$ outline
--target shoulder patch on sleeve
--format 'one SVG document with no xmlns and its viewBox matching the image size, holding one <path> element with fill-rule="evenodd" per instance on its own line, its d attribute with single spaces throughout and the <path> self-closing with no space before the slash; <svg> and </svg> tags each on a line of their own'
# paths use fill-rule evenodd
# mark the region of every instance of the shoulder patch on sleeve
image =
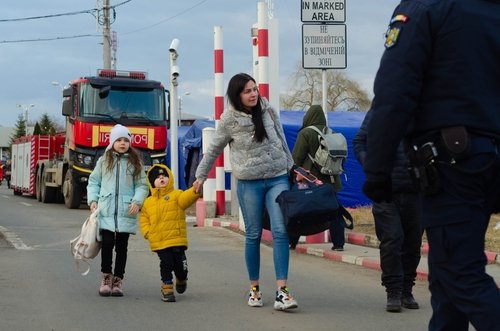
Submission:
<svg viewBox="0 0 500 331">
<path fill-rule="evenodd" d="M 386 50 L 395 46 L 401 31 L 401 28 L 397 27 L 392 27 L 394 28 L 389 28 L 387 32 L 386 33 L 386 40 L 384 46 L 385 44 Z"/>
</svg>

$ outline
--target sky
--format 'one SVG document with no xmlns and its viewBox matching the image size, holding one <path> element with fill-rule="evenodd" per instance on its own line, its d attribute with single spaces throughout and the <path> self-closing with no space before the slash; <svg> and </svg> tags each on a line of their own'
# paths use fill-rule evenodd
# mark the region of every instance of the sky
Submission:
<svg viewBox="0 0 500 331">
<path fill-rule="evenodd" d="M 224 92 L 230 78 L 235 74 L 241 72 L 252 74 L 252 63 L 251 26 L 257 22 L 257 0 L 110 0 L 110 5 L 117 5 L 115 18 L 110 28 L 118 35 L 118 44 L 116 53 L 117 69 L 126 70 L 147 71 L 149 79 L 158 80 L 169 88 L 170 64 L 169 47 L 174 37 L 180 40 L 177 63 L 180 69 L 178 92 L 182 97 L 182 111 L 208 117 L 214 117 L 214 26 L 222 26 L 224 57 Z M 28 109 L 29 122 L 37 120 L 46 113 L 53 119 L 64 124 L 64 118 L 61 114 L 61 87 L 74 79 L 95 74 L 103 65 L 102 30 L 91 13 L 60 15 L 96 9 L 96 0 L 65 1 L 61 0 L 45 1 L 42 7 L 34 0 L 14 1 L 0 0 L 0 68 L 2 72 L 0 83 L 0 126 L 14 127 L 18 119 Z M 346 0 L 347 50 L 347 68 L 342 70 L 348 77 L 356 81 L 371 95 L 374 79 L 384 47 L 384 35 L 393 11 L 400 0 Z M 273 0 L 272 14 L 279 26 L 279 88 L 281 94 L 291 87 L 288 81 L 302 61 L 302 29 L 300 0 Z M 54 15 L 59 16 L 25 20 L 18 19 Z"/>
</svg>

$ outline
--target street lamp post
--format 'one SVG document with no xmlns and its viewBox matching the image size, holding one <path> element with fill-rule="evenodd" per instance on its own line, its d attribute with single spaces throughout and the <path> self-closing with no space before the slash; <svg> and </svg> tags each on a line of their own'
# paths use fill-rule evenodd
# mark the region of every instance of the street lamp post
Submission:
<svg viewBox="0 0 500 331">
<path fill-rule="evenodd" d="M 61 90 L 61 91 L 65 89 L 64 88 L 58 81 L 53 81 L 50 83 L 54 86 L 59 86 Z"/>
<path fill-rule="evenodd" d="M 190 95 L 190 92 L 184 92 L 181 97 L 180 95 L 178 98 L 178 107 L 179 111 L 178 116 L 178 126 L 181 126 L 182 120 L 182 115 L 181 117 L 182 112 L 183 100 L 183 96 L 187 96 Z"/>
<path fill-rule="evenodd" d="M 170 160 L 171 170 L 174 175 L 174 188 L 178 188 L 178 138 L 178 123 L 177 119 L 178 111 L 178 101 L 179 101 L 177 92 L 178 78 L 180 74 L 178 64 L 177 66 L 178 50 L 180 42 L 179 39 L 173 39 L 169 48 L 170 56 Z"/>
<path fill-rule="evenodd" d="M 28 113 L 29 109 L 30 109 L 36 105 L 32 104 L 27 105 L 21 104 L 17 104 L 16 107 L 18 108 L 22 108 L 22 109 L 24 112 L 24 117 L 26 128 L 28 127 L 28 121 L 29 117 Z"/>
</svg>

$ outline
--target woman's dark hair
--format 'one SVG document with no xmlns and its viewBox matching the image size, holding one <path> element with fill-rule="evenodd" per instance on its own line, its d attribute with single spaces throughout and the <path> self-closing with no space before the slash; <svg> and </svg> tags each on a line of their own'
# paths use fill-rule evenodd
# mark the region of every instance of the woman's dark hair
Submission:
<svg viewBox="0 0 500 331">
<path fill-rule="evenodd" d="M 250 81 L 256 82 L 254 78 L 249 75 L 245 73 L 240 73 L 233 76 L 229 81 L 226 95 L 227 95 L 229 101 L 234 108 L 236 110 L 244 112 L 247 112 L 244 107 L 241 101 L 240 95 L 244 89 L 246 84 Z M 258 101 L 255 107 L 253 107 L 251 113 L 252 117 L 252 121 L 254 125 L 255 129 L 254 139 L 259 142 L 263 142 L 264 138 L 268 138 L 268 136 L 263 123 L 262 115 L 261 98 L 259 93 L 258 97 Z"/>
</svg>

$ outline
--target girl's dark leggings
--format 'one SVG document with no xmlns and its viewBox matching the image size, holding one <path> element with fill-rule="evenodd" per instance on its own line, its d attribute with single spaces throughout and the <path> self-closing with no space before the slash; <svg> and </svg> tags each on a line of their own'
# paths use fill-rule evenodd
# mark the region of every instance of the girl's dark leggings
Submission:
<svg viewBox="0 0 500 331">
<path fill-rule="evenodd" d="M 101 233 L 102 240 L 101 257 L 101 271 L 104 273 L 113 273 L 115 276 L 123 279 L 124 276 L 127 258 L 128 242 L 130 234 L 126 233 L 113 232 L 108 230 L 102 230 Z M 113 247 L 116 253 L 115 264 L 114 272 L 112 272 L 113 258 Z"/>
</svg>

